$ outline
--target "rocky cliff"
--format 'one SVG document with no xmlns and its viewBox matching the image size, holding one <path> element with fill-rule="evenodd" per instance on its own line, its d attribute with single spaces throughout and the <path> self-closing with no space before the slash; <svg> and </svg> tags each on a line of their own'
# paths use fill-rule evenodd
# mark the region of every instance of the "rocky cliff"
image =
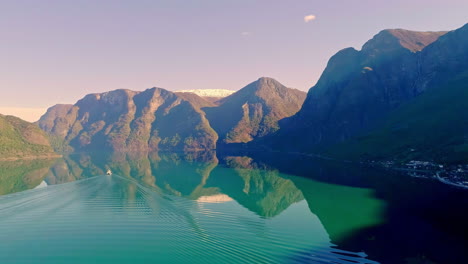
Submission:
<svg viewBox="0 0 468 264">
<path fill-rule="evenodd" d="M 279 129 L 278 121 L 286 117 L 293 116 L 300 108 L 305 99 L 306 93 L 295 89 L 288 88 L 272 78 L 267 78 L 263 77 L 241 89 L 233 94 L 218 101 L 219 106 L 203 108 L 206 113 L 211 125 L 218 134 L 221 144 L 236 143 L 245 143 L 272 133 Z"/>
<path fill-rule="evenodd" d="M 74 105 L 58 105 L 51 107 L 38 123 L 40 127 L 50 135 L 54 147 L 57 151 L 66 152 L 81 150 L 142 151 L 169 150 L 207 150 L 216 148 L 218 134 L 225 143 L 246 142 L 276 131 L 278 120 L 292 115 L 298 111 L 305 98 L 306 93 L 293 89 L 287 88 L 271 78 L 261 78 L 237 92 L 223 99 L 213 102 L 193 93 L 179 92 L 174 93 L 160 88 L 154 88 L 139 92 L 128 90 L 119 90 L 98 94 L 89 94 Z"/>
<path fill-rule="evenodd" d="M 74 105 L 58 105 L 51 107 L 39 121 L 39 126 L 53 137 L 55 149 L 63 150 L 102 150 L 125 151 L 144 151 L 165 149 L 180 150 L 187 150 L 210 149 L 214 148 L 218 136 L 209 125 L 204 113 L 199 108 L 212 104 L 195 95 L 181 96 L 160 88 L 153 88 L 140 92 L 125 90 L 119 90 L 98 94 L 91 94 L 86 96 Z"/>
</svg>

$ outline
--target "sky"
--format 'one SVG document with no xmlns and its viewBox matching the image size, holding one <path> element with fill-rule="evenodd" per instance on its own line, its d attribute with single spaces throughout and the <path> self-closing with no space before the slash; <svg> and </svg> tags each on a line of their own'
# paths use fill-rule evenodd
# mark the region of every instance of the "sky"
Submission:
<svg viewBox="0 0 468 264">
<path fill-rule="evenodd" d="M 393 28 L 427 31 L 452 30 L 460 27 L 468 22 L 468 0 L 447 0 L 443 1 L 425 0 L 285 0 L 281 1 L 269 0 L 138 0 L 131 1 L 85 0 L 0 0 L 0 113 L 16 115 L 30 121 L 35 121 L 49 107 L 58 103 L 74 103 L 88 93 L 102 92 L 122 88 L 134 90 L 144 90 L 155 86 L 170 90 L 195 89 L 226 89 L 237 90 L 263 76 L 275 78 L 286 86 L 306 91 L 315 84 L 331 56 L 338 51 L 347 47 L 361 48 L 363 44 L 382 29 Z"/>
</svg>

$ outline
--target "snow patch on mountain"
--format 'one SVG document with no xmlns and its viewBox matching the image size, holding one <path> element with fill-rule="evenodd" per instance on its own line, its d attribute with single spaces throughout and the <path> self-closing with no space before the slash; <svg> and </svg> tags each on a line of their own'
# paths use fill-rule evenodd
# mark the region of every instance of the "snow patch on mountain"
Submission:
<svg viewBox="0 0 468 264">
<path fill-rule="evenodd" d="M 182 90 L 176 91 L 174 92 L 181 93 L 193 93 L 201 97 L 225 97 L 230 95 L 234 93 L 235 91 L 223 89 L 194 89 L 190 90 Z"/>
</svg>

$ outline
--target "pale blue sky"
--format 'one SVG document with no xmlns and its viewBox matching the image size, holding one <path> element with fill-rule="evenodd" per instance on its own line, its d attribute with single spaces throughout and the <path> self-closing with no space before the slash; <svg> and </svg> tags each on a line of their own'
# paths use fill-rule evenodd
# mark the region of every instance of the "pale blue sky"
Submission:
<svg viewBox="0 0 468 264">
<path fill-rule="evenodd" d="M 449 30 L 457 28 L 468 22 L 468 0 L 435 1 L 431 0 L 372 0 L 337 0 L 290 0 L 286 1 L 222 0 L 113 1 L 19 0 L 6 1 L 0 0 L 0 107 L 47 107 L 57 103 L 73 103 L 87 93 L 100 92 L 121 88 L 140 90 L 156 86 L 172 90 L 205 88 L 238 89 L 262 76 L 273 77 L 287 86 L 307 90 L 317 81 L 329 58 L 340 49 L 351 46 L 359 49 L 365 42 L 382 29 L 389 28 L 402 28 L 428 31 Z M 303 18 L 308 15 L 315 15 L 316 19 L 306 23 Z"/>
</svg>

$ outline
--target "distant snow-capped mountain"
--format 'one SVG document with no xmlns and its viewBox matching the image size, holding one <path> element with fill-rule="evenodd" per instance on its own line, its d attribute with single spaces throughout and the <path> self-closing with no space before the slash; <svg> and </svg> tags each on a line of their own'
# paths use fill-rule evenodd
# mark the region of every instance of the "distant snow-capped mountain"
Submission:
<svg viewBox="0 0 468 264">
<path fill-rule="evenodd" d="M 225 97 L 230 95 L 234 93 L 235 91 L 223 89 L 193 89 L 189 90 L 184 90 L 174 91 L 177 93 L 193 93 L 199 96 L 204 97 Z"/>
</svg>

